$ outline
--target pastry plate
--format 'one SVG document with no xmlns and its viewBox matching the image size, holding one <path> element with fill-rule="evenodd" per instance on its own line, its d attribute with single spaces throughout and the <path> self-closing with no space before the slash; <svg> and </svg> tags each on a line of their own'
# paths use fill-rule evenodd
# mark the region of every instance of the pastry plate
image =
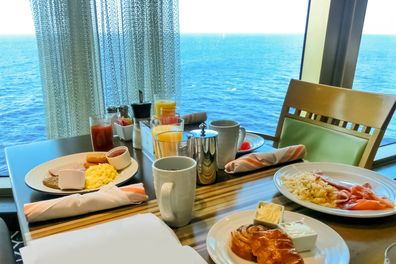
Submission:
<svg viewBox="0 0 396 264">
<path fill-rule="evenodd" d="M 77 193 L 85 193 L 95 191 L 100 188 L 93 189 L 73 190 L 61 190 L 53 188 L 48 187 L 43 184 L 43 179 L 49 174 L 48 170 L 70 164 L 81 164 L 85 161 L 87 153 L 105 153 L 103 152 L 84 152 L 61 157 L 41 164 L 29 171 L 25 177 L 25 183 L 31 188 L 37 191 L 43 192 L 56 195 L 67 195 Z M 138 170 L 138 165 L 137 161 L 131 158 L 131 164 L 127 167 L 120 171 L 118 171 L 119 175 L 113 182 L 116 185 L 120 185 L 130 179 L 135 175 Z"/>
<path fill-rule="evenodd" d="M 284 222 L 288 222 L 302 220 L 319 234 L 314 249 L 309 251 L 300 252 L 305 264 L 343 264 L 349 263 L 349 259 L 350 257 L 348 248 L 344 240 L 333 229 L 321 222 L 312 218 L 295 212 L 285 211 L 283 216 Z M 230 246 L 231 232 L 242 225 L 252 223 L 256 212 L 253 209 L 248 211 L 242 211 L 231 214 L 223 218 L 212 226 L 208 233 L 206 242 L 208 253 L 216 264 L 252 264 L 255 263 L 241 258 L 231 251 Z"/>
<path fill-rule="evenodd" d="M 256 134 L 248 132 L 247 131 L 245 137 L 244 141 L 248 141 L 250 144 L 251 148 L 246 150 L 240 150 L 236 153 L 241 154 L 245 154 L 250 152 L 260 147 L 264 144 L 264 138 Z"/>
<path fill-rule="evenodd" d="M 396 182 L 382 175 L 370 170 L 362 168 L 344 164 L 321 162 L 308 162 L 304 163 L 299 163 L 286 166 L 277 171 L 273 177 L 274 183 L 280 192 L 289 199 L 301 205 L 314 210 L 329 214 L 347 217 L 362 218 L 373 218 L 386 216 L 396 214 L 396 208 L 384 210 L 347 210 L 335 208 L 331 208 L 315 204 L 307 201 L 301 200 L 295 195 L 290 192 L 283 184 L 281 178 L 284 175 L 288 177 L 306 172 L 320 171 L 325 175 L 330 177 L 335 181 L 349 185 L 352 185 L 368 183 L 372 186 L 373 192 L 379 196 L 386 196 L 391 201 L 395 203 L 396 201 Z"/>
</svg>

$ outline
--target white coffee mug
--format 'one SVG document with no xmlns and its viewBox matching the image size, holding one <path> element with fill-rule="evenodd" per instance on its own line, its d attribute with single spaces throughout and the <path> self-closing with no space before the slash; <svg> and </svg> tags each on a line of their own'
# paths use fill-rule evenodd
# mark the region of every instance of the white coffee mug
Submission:
<svg viewBox="0 0 396 264">
<path fill-rule="evenodd" d="M 236 154 L 242 143 L 245 137 L 246 133 L 245 129 L 240 126 L 239 122 L 230 120 L 216 120 L 209 123 L 209 128 L 218 132 L 217 151 L 217 165 L 219 169 L 224 169 L 225 165 L 229 162 L 235 159 Z"/>
<path fill-rule="evenodd" d="M 161 215 L 163 219 L 169 226 L 178 227 L 188 224 L 192 218 L 192 214 L 195 197 L 196 181 L 196 161 L 191 158 L 183 156 L 168 156 L 154 161 L 152 168 L 153 172 L 155 193 L 159 206 Z"/>
<path fill-rule="evenodd" d="M 386 248 L 385 253 L 384 260 L 384 264 L 396 264 L 396 242 L 394 243 L 393 243 Z"/>
</svg>

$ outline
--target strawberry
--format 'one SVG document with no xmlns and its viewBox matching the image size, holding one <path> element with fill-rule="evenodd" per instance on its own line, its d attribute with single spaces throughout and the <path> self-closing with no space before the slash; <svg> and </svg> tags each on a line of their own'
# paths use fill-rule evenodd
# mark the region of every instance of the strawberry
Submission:
<svg viewBox="0 0 396 264">
<path fill-rule="evenodd" d="M 249 142 L 247 141 L 243 141 L 243 143 L 241 145 L 240 150 L 247 150 L 251 148 L 251 146 Z"/>
</svg>

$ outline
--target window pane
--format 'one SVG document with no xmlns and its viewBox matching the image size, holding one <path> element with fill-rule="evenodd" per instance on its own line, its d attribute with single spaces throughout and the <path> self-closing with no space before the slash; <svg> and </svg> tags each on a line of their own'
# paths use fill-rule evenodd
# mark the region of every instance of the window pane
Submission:
<svg viewBox="0 0 396 264">
<path fill-rule="evenodd" d="M 247 129 L 274 135 L 280 111 L 289 82 L 291 78 L 299 78 L 308 0 L 261 1 L 245 0 L 235 1 L 213 0 L 200 1 L 180 0 L 181 56 L 182 88 L 181 113 L 204 111 L 208 113 L 208 120 L 223 119 L 231 119 L 239 121 Z"/>
<path fill-rule="evenodd" d="M 375 1 L 368 1 L 368 3 L 359 54 L 354 81 L 353 88 L 366 91 L 395 94 L 396 92 L 396 17 L 393 13 L 396 8 L 396 2 L 393 0 L 379 0 Z M 396 119 L 394 115 L 385 134 L 382 144 L 396 141 Z"/>
<path fill-rule="evenodd" d="M 46 139 L 43 99 L 39 71 L 39 66 L 36 41 L 33 31 L 33 24 L 30 9 L 30 5 L 29 1 L 20 1 L 9 0 L 0 2 L 0 104 L 1 108 L 0 115 L 0 177 L 8 174 L 7 168 L 5 163 L 4 148 L 8 146 Z"/>
</svg>

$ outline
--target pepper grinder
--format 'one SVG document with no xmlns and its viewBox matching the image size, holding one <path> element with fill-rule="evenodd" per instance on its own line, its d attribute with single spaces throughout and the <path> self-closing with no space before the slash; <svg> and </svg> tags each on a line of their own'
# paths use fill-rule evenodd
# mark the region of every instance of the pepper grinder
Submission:
<svg viewBox="0 0 396 264">
<path fill-rule="evenodd" d="M 142 149 L 141 138 L 140 121 L 150 120 L 150 115 L 151 103 L 143 103 L 143 95 L 142 91 L 139 90 L 139 103 L 135 103 L 131 104 L 132 109 L 134 116 L 134 123 L 132 136 L 133 138 L 133 148 L 138 149 Z"/>
<path fill-rule="evenodd" d="M 215 182 L 216 178 L 217 165 L 216 160 L 217 145 L 217 141 L 218 133 L 213 130 L 206 130 L 206 123 L 201 123 L 199 127 L 201 129 L 193 130 L 189 133 L 192 135 L 189 139 L 190 141 L 191 152 L 193 157 L 197 163 L 197 180 L 198 184 L 206 185 Z"/>
</svg>

